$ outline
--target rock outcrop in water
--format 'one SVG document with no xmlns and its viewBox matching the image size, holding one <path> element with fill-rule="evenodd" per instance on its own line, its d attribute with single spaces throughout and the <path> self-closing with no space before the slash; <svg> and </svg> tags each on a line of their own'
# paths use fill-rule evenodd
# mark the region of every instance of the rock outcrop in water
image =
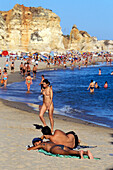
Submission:
<svg viewBox="0 0 113 170">
<path fill-rule="evenodd" d="M 49 51 L 54 50 L 58 51 L 71 50 L 94 51 L 109 50 L 109 49 L 113 51 L 113 41 L 98 41 L 96 37 L 92 37 L 85 31 L 80 31 L 78 30 L 76 25 L 73 26 L 69 36 L 64 36 L 61 30 L 60 22 L 60 18 L 54 13 L 51 10 L 42 8 L 43 7 L 34 8 L 36 7 L 26 7 L 23 5 L 16 4 L 13 9 L 12 9 L 8 11 L 0 11 L 0 49 L 16 50 L 25 51 Z"/>
</svg>

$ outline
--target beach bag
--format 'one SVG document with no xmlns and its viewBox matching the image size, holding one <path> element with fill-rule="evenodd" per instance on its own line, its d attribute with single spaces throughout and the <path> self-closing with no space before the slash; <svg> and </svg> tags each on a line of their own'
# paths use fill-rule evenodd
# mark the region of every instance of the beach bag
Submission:
<svg viewBox="0 0 113 170">
<path fill-rule="evenodd" d="M 1 83 L 2 85 L 4 82 L 2 78 Z"/>
</svg>

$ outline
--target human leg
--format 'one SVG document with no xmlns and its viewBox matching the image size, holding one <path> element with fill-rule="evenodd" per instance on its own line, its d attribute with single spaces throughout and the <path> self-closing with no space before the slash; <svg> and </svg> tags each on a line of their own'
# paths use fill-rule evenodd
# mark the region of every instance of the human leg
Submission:
<svg viewBox="0 0 113 170">
<path fill-rule="evenodd" d="M 64 145 L 64 149 L 63 149 L 59 146 L 55 146 L 51 148 L 50 152 L 54 154 L 67 155 L 76 155 L 80 156 L 81 159 L 83 159 L 83 155 L 86 155 L 90 158 L 88 159 L 93 159 L 93 155 L 92 154 L 89 150 L 87 151 L 82 151 L 84 150 L 79 151 L 75 150 L 72 150 L 65 146 Z"/>
<path fill-rule="evenodd" d="M 46 112 L 46 108 L 45 104 L 43 104 L 40 111 L 39 116 L 41 120 L 44 125 L 45 127 L 46 125 L 46 123 L 44 117 L 44 113 Z"/>
<path fill-rule="evenodd" d="M 28 83 L 27 86 L 28 92 L 30 92 L 30 83 Z"/>
<path fill-rule="evenodd" d="M 52 103 L 49 110 L 49 116 L 51 127 L 51 132 L 53 132 L 54 123 L 53 116 L 53 109 L 54 111 L 53 103 Z"/>
</svg>

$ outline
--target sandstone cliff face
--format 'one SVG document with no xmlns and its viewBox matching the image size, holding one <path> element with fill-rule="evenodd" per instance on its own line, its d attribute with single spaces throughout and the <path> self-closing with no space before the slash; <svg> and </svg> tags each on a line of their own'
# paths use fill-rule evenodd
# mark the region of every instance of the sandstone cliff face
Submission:
<svg viewBox="0 0 113 170">
<path fill-rule="evenodd" d="M 85 31 L 79 31 L 76 25 L 73 26 L 69 36 L 63 36 L 61 29 L 60 22 L 60 18 L 54 13 L 51 10 L 45 9 L 41 7 L 36 8 L 34 7 L 26 7 L 22 5 L 16 4 L 13 9 L 12 9 L 8 11 L 0 11 L 0 49 L 4 50 L 25 51 L 29 51 L 33 52 L 40 51 L 38 52 L 45 51 L 50 52 L 51 50 L 58 51 L 72 50 L 87 51 L 99 51 L 103 50 L 108 51 L 113 51 L 113 41 L 98 41 L 96 37 L 92 37 Z"/>
<path fill-rule="evenodd" d="M 72 29 L 70 33 L 69 41 L 67 47 L 68 45 L 68 49 L 83 51 L 101 51 L 102 49 L 101 45 L 99 44 L 97 39 L 96 37 L 92 37 L 85 31 L 79 31 L 76 25 L 75 24 L 72 28 Z"/>
<path fill-rule="evenodd" d="M 5 41 L 7 45 L 7 48 L 11 50 L 16 50 L 35 51 L 49 51 L 54 49 L 58 50 L 60 49 L 64 49 L 62 31 L 61 32 L 60 22 L 60 18 L 54 13 L 50 10 L 46 9 L 44 9 L 41 7 L 36 8 L 32 7 L 26 7 L 22 5 L 21 5 L 16 4 L 12 10 L 5 12 L 2 11 L 0 17 L 0 24 L 2 24 L 0 32 L 2 34 L 7 36 L 4 39 L 4 41 L 2 37 L 2 42 Z M 3 43 L 0 42 L 0 48 L 3 49 Z"/>
</svg>

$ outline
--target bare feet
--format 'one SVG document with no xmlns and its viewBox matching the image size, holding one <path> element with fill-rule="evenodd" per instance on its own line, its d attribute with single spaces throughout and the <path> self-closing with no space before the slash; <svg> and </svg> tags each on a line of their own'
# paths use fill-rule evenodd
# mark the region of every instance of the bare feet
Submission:
<svg viewBox="0 0 113 170">
<path fill-rule="evenodd" d="M 94 158 L 91 152 L 88 150 L 88 155 L 89 159 L 94 159 Z"/>
<path fill-rule="evenodd" d="M 80 154 L 81 159 L 84 159 L 83 154 L 83 149 L 82 151 L 81 149 Z"/>
</svg>

